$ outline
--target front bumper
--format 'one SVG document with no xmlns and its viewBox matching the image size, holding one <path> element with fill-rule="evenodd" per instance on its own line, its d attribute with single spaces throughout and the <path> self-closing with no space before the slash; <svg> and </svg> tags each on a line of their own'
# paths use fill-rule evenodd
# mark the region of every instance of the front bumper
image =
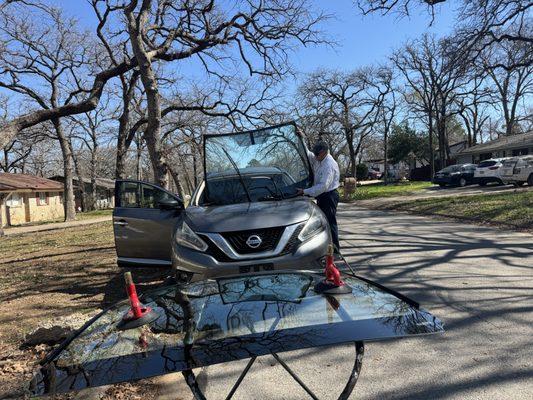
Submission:
<svg viewBox="0 0 533 400">
<path fill-rule="evenodd" d="M 172 262 L 174 271 L 181 271 L 193 274 L 192 281 L 203 279 L 215 278 L 223 276 L 273 270 L 314 269 L 322 269 L 321 259 L 327 252 L 327 247 L 331 240 L 328 228 L 307 241 L 302 243 L 291 252 L 286 254 L 266 258 L 262 258 L 243 260 L 229 260 L 219 261 L 214 255 L 197 251 L 178 245 L 174 242 L 172 248 Z"/>
<path fill-rule="evenodd" d="M 457 181 L 453 178 L 455 177 L 447 176 L 435 176 L 433 179 L 433 183 L 438 184 L 455 184 L 456 182 Z"/>
</svg>

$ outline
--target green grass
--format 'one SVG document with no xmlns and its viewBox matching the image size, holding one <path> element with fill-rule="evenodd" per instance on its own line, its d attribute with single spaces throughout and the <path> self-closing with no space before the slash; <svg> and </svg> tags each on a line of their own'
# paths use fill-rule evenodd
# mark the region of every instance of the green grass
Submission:
<svg viewBox="0 0 533 400">
<path fill-rule="evenodd" d="M 432 186 L 432 182 L 412 182 L 407 181 L 403 182 L 393 183 L 386 185 L 381 183 L 358 186 L 355 191 L 355 193 L 351 196 L 349 200 L 366 200 L 368 199 L 409 195 L 413 193 Z M 343 193 L 341 193 L 341 197 L 343 197 Z"/>
<path fill-rule="evenodd" d="M 79 220 L 84 220 L 98 218 L 106 216 L 111 216 L 113 210 L 111 209 L 104 209 L 102 210 L 96 210 L 87 212 L 79 213 L 76 214 L 76 218 Z"/>
<path fill-rule="evenodd" d="M 522 229 L 533 229 L 533 191 L 510 193 L 487 195 L 483 195 L 448 197 L 423 199 L 397 203 L 385 206 L 386 209 L 391 209 L 416 213 L 425 214 L 437 215 L 462 219 L 472 220 L 483 223 L 506 224 L 514 226 Z"/>
</svg>

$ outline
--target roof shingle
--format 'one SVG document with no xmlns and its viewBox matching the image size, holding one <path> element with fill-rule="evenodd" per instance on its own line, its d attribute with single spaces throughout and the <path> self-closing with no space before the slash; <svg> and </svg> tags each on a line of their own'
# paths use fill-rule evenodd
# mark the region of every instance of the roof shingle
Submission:
<svg viewBox="0 0 533 400">
<path fill-rule="evenodd" d="M 528 147 L 533 146 L 533 132 L 526 132 L 528 133 L 516 134 L 514 135 L 501 137 L 495 140 L 473 146 L 465 149 L 460 152 L 460 154 L 472 154 L 489 153 L 495 151 L 501 150 L 514 149 L 524 147 Z"/>
<path fill-rule="evenodd" d="M 21 190 L 32 191 L 63 191 L 63 185 L 59 182 L 36 176 L 27 174 L 5 173 L 0 173 L 0 191 L 5 192 Z"/>
</svg>

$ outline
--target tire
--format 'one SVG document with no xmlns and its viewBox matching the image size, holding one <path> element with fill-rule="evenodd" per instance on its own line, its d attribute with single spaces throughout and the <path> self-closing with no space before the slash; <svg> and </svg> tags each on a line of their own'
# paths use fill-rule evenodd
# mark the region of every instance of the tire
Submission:
<svg viewBox="0 0 533 400">
<path fill-rule="evenodd" d="M 525 182 L 516 182 L 515 181 L 514 186 L 519 187 L 523 186 Z"/>
<path fill-rule="evenodd" d="M 529 175 L 528 180 L 528 184 L 529 186 L 533 186 L 533 173 Z"/>
<path fill-rule="evenodd" d="M 484 180 L 481 180 L 478 182 L 479 186 L 486 186 L 487 184 L 488 183 Z"/>
<path fill-rule="evenodd" d="M 465 178 L 464 179 L 463 177 L 459 179 L 459 186 L 462 187 L 466 186 L 467 182 Z"/>
<path fill-rule="evenodd" d="M 446 185 L 443 183 L 439 183 L 439 187 L 444 188 Z"/>
</svg>

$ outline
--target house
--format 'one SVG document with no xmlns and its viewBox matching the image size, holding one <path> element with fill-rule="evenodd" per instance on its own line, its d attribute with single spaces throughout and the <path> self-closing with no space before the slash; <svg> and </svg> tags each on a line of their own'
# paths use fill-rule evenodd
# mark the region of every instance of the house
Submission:
<svg viewBox="0 0 533 400">
<path fill-rule="evenodd" d="M 0 173 L 0 227 L 17 225 L 34 222 L 64 218 L 63 193 L 63 185 L 58 182 L 32 175 L 9 173 Z"/>
<path fill-rule="evenodd" d="M 463 155 L 462 152 L 468 147 L 468 143 L 465 139 L 464 141 L 460 141 L 449 145 L 449 154 L 450 158 L 447 165 L 458 164 L 467 164 L 472 162 L 471 158 L 467 155 Z M 439 161 L 439 148 L 437 147 L 434 152 L 436 167 L 439 168 L 441 164 Z"/>
<path fill-rule="evenodd" d="M 408 163 L 402 161 L 398 163 L 393 163 L 389 159 L 388 168 L 388 174 L 389 178 L 394 179 L 401 179 L 409 176 L 410 167 Z M 384 159 L 375 159 L 373 160 L 367 160 L 362 162 L 368 167 L 369 171 L 372 170 L 379 172 L 383 174 L 385 169 L 385 165 Z"/>
<path fill-rule="evenodd" d="M 114 196 L 115 180 L 106 178 L 96 178 L 96 190 L 95 209 L 99 209 L 114 208 Z M 73 181 L 76 210 L 81 210 L 81 196 L 80 183 L 78 178 L 74 176 Z M 86 196 L 91 192 L 91 179 L 87 177 L 82 177 L 81 180 Z M 64 182 L 64 176 L 59 175 L 49 178 L 59 182 Z"/>
<path fill-rule="evenodd" d="M 495 140 L 479 144 L 465 149 L 460 152 L 460 156 L 468 160 L 469 163 L 478 163 L 483 160 L 491 158 L 496 158 L 518 156 L 522 155 L 533 154 L 533 132 L 528 132 L 507 136 L 503 136 Z"/>
</svg>

